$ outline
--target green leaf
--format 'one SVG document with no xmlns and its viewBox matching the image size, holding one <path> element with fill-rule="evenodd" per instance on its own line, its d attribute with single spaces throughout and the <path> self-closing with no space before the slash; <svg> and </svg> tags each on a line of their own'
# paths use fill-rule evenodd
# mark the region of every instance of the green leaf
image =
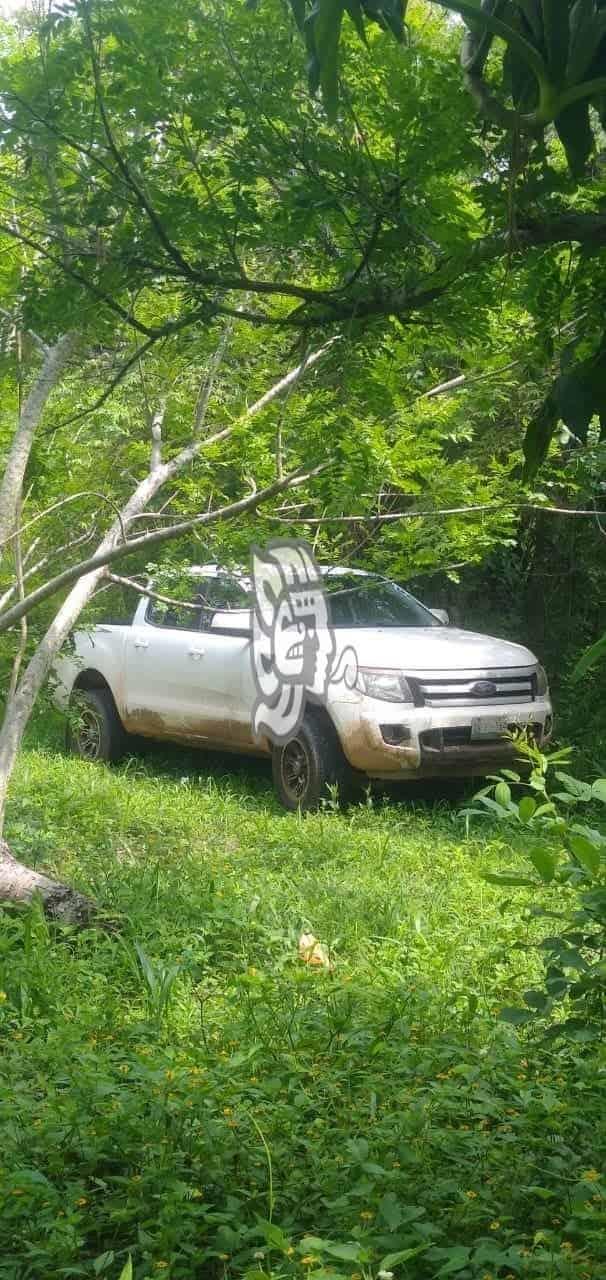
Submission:
<svg viewBox="0 0 606 1280">
<path fill-rule="evenodd" d="M 317 72 L 324 106 L 330 120 L 335 118 L 338 105 L 338 54 L 341 28 L 344 11 L 344 0 L 317 0 L 305 23 L 306 31 L 310 32 L 313 42 L 313 49 L 318 65 Z"/>
<path fill-rule="evenodd" d="M 595 780 L 591 787 L 592 797 L 597 799 L 606 804 L 606 778 L 602 778 Z"/>
<path fill-rule="evenodd" d="M 551 882 L 554 878 L 557 862 L 555 855 L 549 850 L 542 846 L 536 846 L 528 851 L 528 856 L 533 865 L 543 880 L 547 883 Z"/>
<path fill-rule="evenodd" d="M 524 1025 L 532 1021 L 536 1015 L 531 1011 L 516 1007 L 505 1007 L 500 1010 L 499 1016 L 500 1020 L 513 1025 Z"/>
<path fill-rule="evenodd" d="M 585 173 L 587 162 L 594 146 L 594 137 L 591 126 L 589 112 L 589 101 L 583 99 L 567 107 L 557 115 L 554 121 L 555 128 L 563 145 L 571 172 L 575 178 L 580 179 Z"/>
<path fill-rule="evenodd" d="M 573 795 L 576 799 L 587 802 L 591 799 L 592 789 L 590 785 L 581 780 L 577 779 L 563 771 L 557 770 L 555 775 L 558 780 L 563 783 L 567 791 Z"/>
<path fill-rule="evenodd" d="M 405 32 L 404 21 L 407 4 L 407 0 L 383 0 L 381 7 L 383 23 L 392 33 L 400 44 L 403 42 Z"/>
<path fill-rule="evenodd" d="M 445 1277 L 456 1273 L 466 1268 L 468 1264 L 471 1251 L 467 1246 L 457 1245 L 448 1248 L 442 1248 L 434 1250 L 434 1254 L 446 1259 L 443 1266 L 434 1274 L 433 1280 L 438 1280 L 439 1277 Z"/>
<path fill-rule="evenodd" d="M 594 393 L 585 362 L 580 362 L 568 372 L 562 373 L 556 382 L 554 387 L 558 408 L 559 416 L 572 433 L 581 439 L 586 437 L 587 429 L 594 411 Z M 593 144 L 593 136 L 591 136 L 589 150 L 581 159 L 581 173 Z M 573 142 L 577 143 L 576 122 L 572 121 Z M 568 155 L 570 168 L 574 171 L 573 163 Z M 567 141 L 562 137 L 565 147 Z M 567 113 L 562 113 L 562 118 Z"/>
<path fill-rule="evenodd" d="M 396 1231 L 402 1220 L 402 1211 L 398 1198 L 393 1192 L 389 1192 L 382 1197 L 379 1206 L 379 1213 L 391 1231 Z"/>
<path fill-rule="evenodd" d="M 523 444 L 523 449 L 525 461 L 524 476 L 525 480 L 533 479 L 541 465 L 546 459 L 556 428 L 558 420 L 558 408 L 554 392 L 552 390 L 546 397 L 541 407 L 527 428 Z"/>
<path fill-rule="evenodd" d="M 290 4 L 295 22 L 300 32 L 303 33 L 306 14 L 306 0 L 290 0 Z"/>
<path fill-rule="evenodd" d="M 569 17 L 567 0 L 542 0 L 544 45 L 546 50 L 546 60 L 552 81 L 557 85 L 563 83 L 568 58 L 569 42 Z"/>
<path fill-rule="evenodd" d="M 494 794 L 496 802 L 503 807 L 505 807 L 511 802 L 511 790 L 509 786 L 506 782 L 502 781 L 496 785 Z"/>
<path fill-rule="evenodd" d="M 431 1242 L 417 1246 L 405 1249 L 385 1255 L 381 1260 L 378 1270 L 389 1271 L 401 1264 L 420 1254 L 431 1247 Z"/>
<path fill-rule="evenodd" d="M 345 8 L 355 27 L 359 37 L 364 44 L 367 45 L 367 39 L 364 24 L 363 13 L 360 0 L 344 0 Z"/>
<path fill-rule="evenodd" d="M 127 1260 L 120 1274 L 119 1280 L 132 1280 L 133 1274 L 132 1261 L 130 1253 Z"/>
<path fill-rule="evenodd" d="M 356 1241 L 340 1243 L 313 1236 L 308 1236 L 301 1241 L 298 1247 L 299 1251 L 306 1253 L 312 1251 L 328 1255 L 347 1262 L 359 1262 L 364 1261 L 367 1255 L 361 1244 Z"/>
<path fill-rule="evenodd" d="M 533 879 L 514 872 L 505 872 L 501 873 L 493 872 L 486 872 L 483 877 L 487 882 L 502 885 L 518 887 L 537 887 L 538 882 Z"/>
<path fill-rule="evenodd" d="M 93 1261 L 93 1269 L 96 1275 L 98 1275 L 112 1263 L 115 1255 L 113 1250 L 109 1250 L 97 1256 Z"/>
<path fill-rule="evenodd" d="M 543 27 L 541 9 L 541 0 L 517 0 L 518 7 L 524 15 L 534 37 L 538 44 L 542 42 Z"/>
<path fill-rule="evenodd" d="M 541 991 L 534 989 L 529 989 L 523 993 L 523 997 L 528 1007 L 538 1013 L 544 1012 L 549 1003 L 548 997 Z"/>
<path fill-rule="evenodd" d="M 267 1244 L 272 1248 L 278 1249 L 285 1253 L 290 1246 L 290 1241 L 281 1229 L 274 1224 L 268 1221 L 261 1221 L 259 1225 L 262 1231 Z"/>
<path fill-rule="evenodd" d="M 586 672 L 600 661 L 606 657 L 606 632 L 602 637 L 583 654 L 575 666 L 572 673 L 572 680 L 575 684 L 584 676 Z"/>
<path fill-rule="evenodd" d="M 606 32 L 606 13 L 596 13 L 594 0 L 576 0 L 570 15 L 570 48 L 566 72 L 567 84 L 572 85 L 581 82 L 597 54 L 601 42 Z"/>
<path fill-rule="evenodd" d="M 574 855 L 585 871 L 591 876 L 596 875 L 600 868 L 600 852 L 598 847 L 584 835 L 573 833 L 569 835 L 569 845 Z"/>
<path fill-rule="evenodd" d="M 525 796 L 520 801 L 518 805 L 518 811 L 521 821 L 525 823 L 529 822 L 535 813 L 537 806 L 536 800 L 530 796 Z"/>
</svg>

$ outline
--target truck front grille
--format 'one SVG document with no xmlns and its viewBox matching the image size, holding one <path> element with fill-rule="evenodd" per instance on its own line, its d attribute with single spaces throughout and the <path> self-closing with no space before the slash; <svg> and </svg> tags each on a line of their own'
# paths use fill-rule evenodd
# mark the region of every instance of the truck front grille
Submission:
<svg viewBox="0 0 606 1280">
<path fill-rule="evenodd" d="M 514 704 L 532 703 L 536 697 L 536 676 L 534 671 L 526 669 L 508 669 L 504 671 L 458 673 L 455 677 L 452 673 L 429 673 L 407 678 L 413 694 L 415 705 L 440 708 L 455 707 L 475 707 L 486 706 L 497 707 L 499 703 Z"/>
</svg>

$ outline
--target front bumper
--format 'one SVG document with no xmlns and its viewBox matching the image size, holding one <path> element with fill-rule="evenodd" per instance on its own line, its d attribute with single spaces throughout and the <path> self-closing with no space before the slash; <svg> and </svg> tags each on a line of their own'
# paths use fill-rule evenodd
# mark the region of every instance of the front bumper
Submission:
<svg viewBox="0 0 606 1280">
<path fill-rule="evenodd" d="M 463 708 L 419 708 L 382 702 L 370 698 L 332 703 L 329 708 L 347 759 L 354 768 L 372 777 L 387 779 L 482 775 L 511 762 L 516 756 L 516 747 L 506 733 L 527 729 L 538 745 L 545 745 L 551 733 L 552 709 L 550 699 L 545 696 L 524 704 L 517 703 Z M 492 733 L 496 718 L 507 727 Z"/>
</svg>

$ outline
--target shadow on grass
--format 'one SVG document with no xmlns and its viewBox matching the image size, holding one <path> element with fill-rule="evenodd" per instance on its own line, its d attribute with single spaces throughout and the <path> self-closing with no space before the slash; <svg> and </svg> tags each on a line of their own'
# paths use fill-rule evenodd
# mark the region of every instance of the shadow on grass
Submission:
<svg viewBox="0 0 606 1280">
<path fill-rule="evenodd" d="M 184 778 L 197 781 L 212 780 L 217 786 L 226 785 L 235 793 L 273 809 L 278 813 L 283 812 L 273 789 L 270 758 L 250 756 L 203 747 L 197 748 L 130 736 L 127 759 L 117 767 L 121 771 L 128 772 L 141 767 L 149 774 L 174 781 Z M 482 785 L 480 778 L 442 778 L 394 782 L 368 781 L 354 805 L 371 803 L 375 805 L 400 805 L 407 808 L 446 809 L 456 808 Z M 65 722 L 60 713 L 51 708 L 38 718 L 28 733 L 27 745 L 34 749 L 40 747 L 63 754 L 65 750 Z"/>
<path fill-rule="evenodd" d="M 214 780 L 218 785 L 227 781 L 233 791 L 241 791 L 249 798 L 254 795 L 263 804 L 271 804 L 278 812 L 282 811 L 273 789 L 271 763 L 269 759 L 204 748 L 197 749 L 143 739 L 133 739 L 131 745 L 133 759 L 142 760 L 154 775 L 163 775 L 173 780 L 183 777 Z M 442 807 L 451 809 L 475 792 L 480 784 L 477 779 L 441 778 L 389 783 L 378 781 L 369 782 L 354 802 L 354 806 L 368 802 L 369 793 L 372 804 L 388 804 L 430 808 Z"/>
</svg>

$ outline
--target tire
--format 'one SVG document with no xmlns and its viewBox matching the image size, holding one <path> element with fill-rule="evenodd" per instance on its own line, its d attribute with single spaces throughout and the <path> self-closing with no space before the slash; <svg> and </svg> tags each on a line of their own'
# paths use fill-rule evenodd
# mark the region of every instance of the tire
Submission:
<svg viewBox="0 0 606 1280">
<path fill-rule="evenodd" d="M 354 789 L 354 775 L 345 758 L 335 730 L 326 714 L 307 712 L 298 731 L 284 744 L 274 746 L 272 754 L 272 765 L 274 788 L 281 803 L 288 811 L 310 811 L 318 808 L 323 800 L 330 800 L 329 787 L 337 785 L 339 800 L 347 800 Z"/>
<path fill-rule="evenodd" d="M 69 751 L 80 758 L 92 761 L 116 762 L 125 752 L 127 736 L 117 712 L 113 698 L 109 690 L 104 688 L 75 689 L 70 699 L 66 744 Z"/>
</svg>

